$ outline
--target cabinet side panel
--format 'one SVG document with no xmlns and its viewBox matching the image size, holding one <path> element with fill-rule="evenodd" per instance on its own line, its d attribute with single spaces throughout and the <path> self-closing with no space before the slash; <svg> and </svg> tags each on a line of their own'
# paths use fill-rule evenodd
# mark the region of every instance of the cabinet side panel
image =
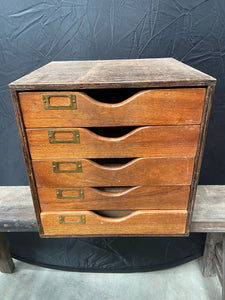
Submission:
<svg viewBox="0 0 225 300">
<path fill-rule="evenodd" d="M 39 232 L 41 234 L 43 234 L 43 230 L 40 217 L 40 207 L 38 197 L 35 180 L 33 172 L 33 169 L 30 155 L 28 143 L 25 129 L 22 115 L 17 92 L 11 88 L 10 87 L 10 91 L 14 109 L 15 113 L 18 130 L 22 148 L 24 158 L 28 177 L 30 187 L 34 206 L 36 215 Z"/>
<path fill-rule="evenodd" d="M 215 84 L 212 84 L 207 87 L 204 106 L 203 109 L 202 121 L 200 127 L 200 133 L 198 142 L 196 155 L 195 159 L 193 172 L 191 189 L 190 194 L 188 206 L 188 212 L 187 221 L 186 232 L 189 234 L 192 217 L 194 201 L 195 199 L 199 177 L 204 150 L 207 131 L 209 119 L 209 117 L 211 109 L 213 96 L 215 88 Z"/>
</svg>

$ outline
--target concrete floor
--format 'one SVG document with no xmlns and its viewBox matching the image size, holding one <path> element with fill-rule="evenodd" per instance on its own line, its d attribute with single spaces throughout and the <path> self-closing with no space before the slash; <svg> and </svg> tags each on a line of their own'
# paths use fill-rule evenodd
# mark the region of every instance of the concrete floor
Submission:
<svg viewBox="0 0 225 300">
<path fill-rule="evenodd" d="M 4 274 L 0 273 L 0 300 L 56 300 L 60 299 L 67 300 L 123 300 L 148 300 L 152 299 L 157 300 L 215 300 L 221 300 L 221 289 L 219 281 L 216 277 L 206 278 L 202 277 L 200 266 L 200 260 L 196 260 L 180 266 L 166 270 L 160 271 L 140 273 L 116 274 L 88 273 L 69 272 L 53 270 L 39 267 L 24 263 L 14 259 L 16 270 L 14 274 Z"/>
</svg>

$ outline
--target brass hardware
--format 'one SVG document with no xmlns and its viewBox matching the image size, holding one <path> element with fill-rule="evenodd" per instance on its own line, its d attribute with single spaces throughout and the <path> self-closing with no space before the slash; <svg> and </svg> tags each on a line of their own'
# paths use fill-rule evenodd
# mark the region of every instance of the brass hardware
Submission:
<svg viewBox="0 0 225 300">
<path fill-rule="evenodd" d="M 80 143 L 79 130 L 48 130 L 49 143 Z M 67 133 L 71 133 L 73 134 L 73 138 L 71 139 L 67 139 L 59 140 L 55 139 L 55 133 L 60 133 L 62 132 Z"/>
<path fill-rule="evenodd" d="M 83 199 L 84 197 L 84 192 L 83 188 L 68 188 L 60 189 L 62 188 L 57 188 L 56 190 L 56 194 L 58 199 Z M 69 191 L 67 190 L 72 191 L 77 191 L 78 193 L 78 195 L 76 196 L 63 196 L 62 193 L 64 191 Z"/>
<path fill-rule="evenodd" d="M 76 96 L 71 94 L 43 94 L 42 97 L 43 99 L 44 109 L 49 110 L 73 110 L 77 109 Z M 70 100 L 70 104 L 68 105 L 50 105 L 50 98 L 53 97 L 68 97 Z"/>
<path fill-rule="evenodd" d="M 53 161 L 52 164 L 53 168 L 53 172 L 56 173 L 81 173 L 82 171 L 82 162 L 80 161 Z M 64 169 L 66 170 L 59 169 L 59 164 L 62 163 L 64 164 L 69 163 L 73 163 L 77 166 L 76 167 L 75 169 Z"/>
<path fill-rule="evenodd" d="M 86 223 L 86 219 L 85 215 L 59 215 L 59 223 L 62 224 L 84 224 Z M 80 219 L 77 221 L 67 221 L 69 222 L 65 221 L 66 216 L 67 217 L 73 217 L 77 218 L 76 217 Z"/>
</svg>

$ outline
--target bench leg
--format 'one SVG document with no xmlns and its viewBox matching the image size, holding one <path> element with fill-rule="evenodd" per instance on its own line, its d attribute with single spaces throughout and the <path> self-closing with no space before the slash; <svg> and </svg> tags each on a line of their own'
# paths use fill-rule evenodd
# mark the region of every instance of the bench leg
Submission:
<svg viewBox="0 0 225 300">
<path fill-rule="evenodd" d="M 202 263 L 202 272 L 204 277 L 216 276 L 216 272 L 214 264 L 214 260 L 216 248 L 216 244 L 221 242 L 222 238 L 222 234 L 220 233 L 208 233 L 206 239 L 205 247 L 204 252 Z"/>
<path fill-rule="evenodd" d="M 222 283 L 221 281 L 222 289 L 222 300 L 225 300 L 225 233 L 223 233 L 222 242 Z"/>
<path fill-rule="evenodd" d="M 6 242 L 4 237 L 3 233 L 0 232 L 0 272 L 5 273 L 12 273 L 15 267 L 12 259 Z"/>
</svg>

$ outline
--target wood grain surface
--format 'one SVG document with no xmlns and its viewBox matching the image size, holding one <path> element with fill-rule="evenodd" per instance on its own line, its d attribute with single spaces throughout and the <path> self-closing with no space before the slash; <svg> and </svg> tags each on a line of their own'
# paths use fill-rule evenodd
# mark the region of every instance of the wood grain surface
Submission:
<svg viewBox="0 0 225 300">
<path fill-rule="evenodd" d="M 185 233 L 185 229 L 187 212 L 185 210 L 163 211 L 140 210 L 132 213 L 127 216 L 120 218 L 110 218 L 102 217 L 90 211 L 69 211 L 59 213 L 55 212 L 41 213 L 41 218 L 44 230 L 44 234 L 49 235 L 61 235 L 65 236 L 74 235 L 78 236 L 87 234 L 92 235 L 104 235 L 111 234 L 115 235 L 124 234 L 166 234 L 180 234 Z M 59 224 L 59 215 L 65 216 L 64 220 L 67 222 L 79 221 L 79 216 L 85 216 L 85 224 Z M 76 217 L 70 217 L 74 215 Z"/>
<path fill-rule="evenodd" d="M 149 185 L 190 185 L 192 177 L 194 158 L 139 158 L 119 167 L 105 167 L 87 159 L 80 159 L 82 167 L 82 172 L 78 173 L 54 173 L 53 171 L 52 160 L 34 160 L 33 165 L 35 176 L 37 187 L 52 187 L 56 188 L 60 186 L 65 188 L 87 186 L 87 187 L 116 186 L 126 186 Z M 61 160 L 59 168 L 62 170 L 67 169 L 67 165 L 66 160 Z M 70 169 L 76 168 L 75 164 L 76 160 L 71 160 L 72 163 L 68 163 Z"/>
<path fill-rule="evenodd" d="M 117 99 L 113 100 L 116 104 L 103 103 L 95 100 L 84 93 L 68 91 L 60 92 L 56 91 L 50 92 L 27 92 L 19 93 L 19 98 L 25 125 L 27 128 L 42 127 L 80 127 L 115 126 L 165 125 L 175 125 L 200 124 L 201 120 L 206 88 L 185 88 L 183 89 L 160 89 L 148 90 L 139 92 L 123 102 L 119 103 Z M 71 94 L 75 95 L 77 108 L 72 110 L 64 109 L 48 110 L 44 108 L 42 94 L 59 95 Z M 51 96 L 50 101 L 51 105 L 68 105 L 68 97 L 57 97 Z M 117 93 L 121 93 L 119 88 Z"/>
<path fill-rule="evenodd" d="M 108 158 L 131 157 L 172 157 L 170 156 L 179 157 L 184 156 L 195 157 L 199 133 L 199 125 L 194 125 L 192 126 L 154 126 L 138 128 L 121 137 L 115 138 L 104 137 L 97 135 L 88 129 L 80 128 L 64 128 L 67 132 L 63 132 L 61 128 L 38 129 L 26 129 L 32 159 L 70 158 Z M 61 131 L 61 135 L 60 133 L 55 134 L 55 137 L 58 141 L 64 139 L 71 140 L 73 136 L 71 133 L 72 130 L 78 130 L 80 142 L 76 143 L 50 143 L 48 133 L 49 130 Z"/>
<path fill-rule="evenodd" d="M 92 88 L 110 88 L 121 87 L 119 88 L 135 87 L 150 88 L 148 87 L 202 86 L 215 82 L 215 78 L 201 72 L 172 58 L 155 58 L 151 59 L 139 59 L 117 60 L 76 61 L 58 61 L 52 62 L 13 82 L 9 86 L 17 90 L 52 90 Z"/>
<path fill-rule="evenodd" d="M 110 209 L 110 210 L 123 209 L 187 209 L 187 205 L 189 196 L 190 186 L 181 185 L 179 186 L 143 186 L 118 188 L 118 187 L 113 188 L 111 187 L 98 189 L 98 188 L 83 187 L 83 198 L 79 199 L 74 198 L 74 200 L 68 197 L 78 196 L 78 192 L 77 189 L 63 189 L 62 192 L 64 199 L 57 198 L 57 193 L 56 188 L 38 188 L 39 199 L 42 212 L 51 211 L 63 211 L 80 209 L 85 210 L 91 210 Z"/>
</svg>

